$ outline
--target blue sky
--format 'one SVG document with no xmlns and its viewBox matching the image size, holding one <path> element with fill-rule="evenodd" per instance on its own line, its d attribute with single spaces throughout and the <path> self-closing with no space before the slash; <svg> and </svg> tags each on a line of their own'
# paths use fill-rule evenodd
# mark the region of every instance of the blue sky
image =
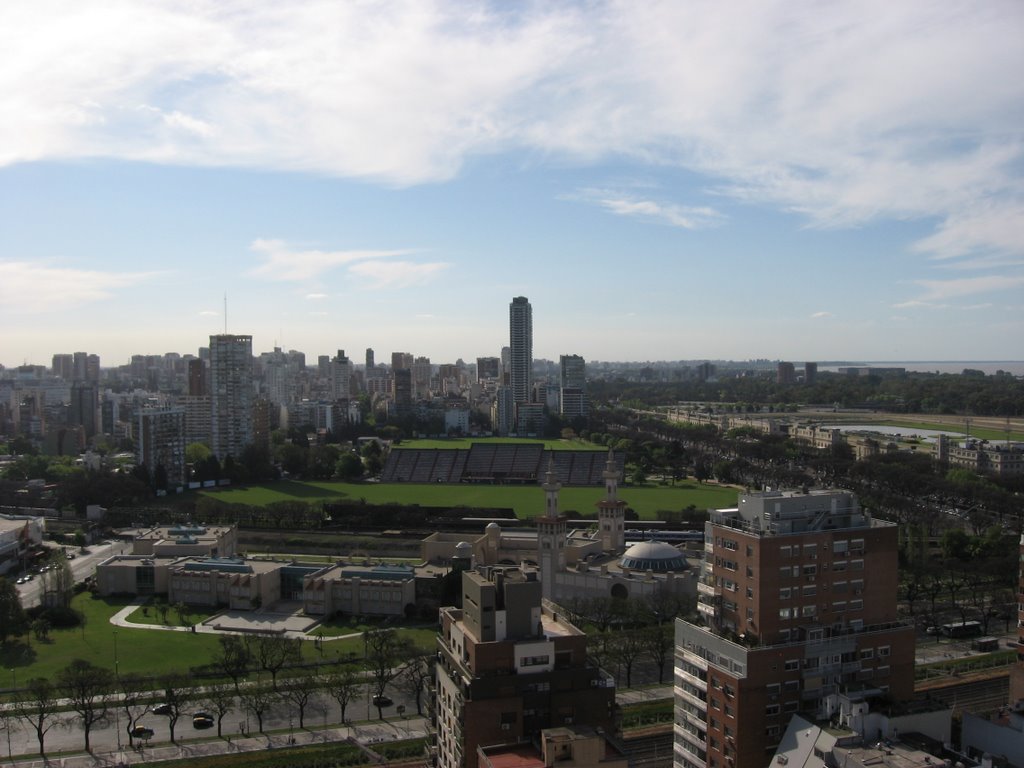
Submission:
<svg viewBox="0 0 1024 768">
<path fill-rule="evenodd" d="M 316 354 L 409 351 L 441 363 L 497 353 L 507 341 L 508 302 L 523 294 L 533 303 L 536 357 L 573 353 L 600 360 L 731 358 L 907 360 L 1020 359 L 1024 350 L 1024 5 L 1018 2 L 625 2 L 537 3 L 409 2 L 81 2 L 17 0 L 0 8 L 0 364 L 48 363 L 53 352 L 96 351 L 105 365 L 124 363 L 132 353 L 193 352 L 224 327 L 223 296 L 228 292 L 228 330 L 252 334 L 257 352 L 279 345 Z"/>
</svg>

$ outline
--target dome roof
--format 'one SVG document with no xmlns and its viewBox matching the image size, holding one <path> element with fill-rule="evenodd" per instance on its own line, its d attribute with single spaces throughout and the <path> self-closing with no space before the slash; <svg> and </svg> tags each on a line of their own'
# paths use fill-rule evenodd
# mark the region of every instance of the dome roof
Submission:
<svg viewBox="0 0 1024 768">
<path fill-rule="evenodd" d="M 500 530 L 500 526 L 497 522 L 491 521 L 493 522 L 488 523 L 485 529 L 486 531 L 495 530 Z"/>
<path fill-rule="evenodd" d="M 627 549 L 620 560 L 620 566 L 636 570 L 662 572 L 684 570 L 689 567 L 682 553 L 674 546 L 665 542 L 657 541 L 643 541 L 634 544 Z"/>
<path fill-rule="evenodd" d="M 460 541 L 455 546 L 455 557 L 463 558 L 472 556 L 472 547 L 468 542 Z"/>
</svg>

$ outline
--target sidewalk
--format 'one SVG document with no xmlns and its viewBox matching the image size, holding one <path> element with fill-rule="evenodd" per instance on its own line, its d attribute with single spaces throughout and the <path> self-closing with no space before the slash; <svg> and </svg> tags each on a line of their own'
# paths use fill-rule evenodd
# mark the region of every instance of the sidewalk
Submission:
<svg viewBox="0 0 1024 768">
<path fill-rule="evenodd" d="M 126 746 L 120 751 L 96 751 L 91 754 L 84 752 L 45 759 L 38 756 L 14 756 L 14 764 L 22 768 L 95 768 L 99 766 L 129 765 L 204 756 L 246 752 L 341 741 L 351 738 L 364 746 L 426 736 L 428 723 L 425 718 L 416 716 L 405 719 L 368 721 L 346 726 L 331 726 L 324 728 L 309 728 L 292 732 L 280 731 L 264 734 L 249 734 L 243 737 L 225 732 L 224 738 L 180 739 L 176 745 L 164 742 L 139 749 L 131 749 Z"/>
</svg>

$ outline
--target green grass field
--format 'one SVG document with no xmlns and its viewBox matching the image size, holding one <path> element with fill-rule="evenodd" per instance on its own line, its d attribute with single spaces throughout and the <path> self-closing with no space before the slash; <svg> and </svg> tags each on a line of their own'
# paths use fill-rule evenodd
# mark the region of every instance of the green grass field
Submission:
<svg viewBox="0 0 1024 768">
<path fill-rule="evenodd" d="M 961 436 L 965 430 L 964 425 L 955 425 L 936 423 L 932 423 L 925 421 L 907 421 L 896 419 L 878 423 L 882 425 L 912 429 L 928 429 L 949 434 L 956 433 Z M 1007 439 L 1007 431 L 980 427 L 972 424 L 970 429 L 971 437 L 978 439 L 996 440 L 1001 441 Z M 1009 439 L 1015 441 L 1024 441 L 1024 433 L 1010 430 Z"/>
<path fill-rule="evenodd" d="M 473 443 L 510 444 L 532 444 L 543 443 L 545 450 L 604 451 L 608 451 L 606 447 L 582 440 L 511 438 L 446 438 L 442 439 L 420 439 L 404 441 L 392 447 L 399 449 L 434 449 L 443 448 L 469 450 Z"/>
<path fill-rule="evenodd" d="M 392 503 L 431 506 L 458 506 L 486 508 L 512 508 L 520 519 L 532 518 L 542 513 L 544 506 L 543 490 L 538 486 L 520 486 L 413 484 L 395 484 L 283 481 L 260 486 L 201 492 L 223 502 L 261 506 L 280 501 L 356 501 L 363 499 L 372 504 Z M 732 487 L 686 481 L 673 486 L 648 485 L 620 487 L 620 496 L 645 520 L 658 520 L 661 512 L 684 509 L 692 504 L 699 509 L 730 507 L 737 503 L 738 490 Z M 560 492 L 559 505 L 562 512 L 568 514 L 594 512 L 595 504 L 605 495 L 602 487 L 565 487 Z"/>
<path fill-rule="evenodd" d="M 52 680 L 58 671 L 78 657 L 110 669 L 115 669 L 115 631 L 116 637 L 117 671 L 121 674 L 134 673 L 147 676 L 157 676 L 174 672 L 187 673 L 189 669 L 211 663 L 219 647 L 218 634 L 194 633 L 139 628 L 115 627 L 109 619 L 132 600 L 125 598 L 98 598 L 84 592 L 73 599 L 72 607 L 86 616 L 85 628 L 52 630 L 48 641 L 38 642 L 33 638 L 29 646 L 21 639 L 10 640 L 0 647 L 0 662 L 6 670 L 15 670 L 7 685 L 17 681 L 19 687 L 31 678 L 44 677 Z M 319 658 L 328 661 L 362 656 L 364 649 L 362 638 L 324 642 L 322 655 L 311 641 L 303 642 L 303 656 L 311 661 Z M 417 626 L 410 628 L 398 628 L 402 635 L 424 650 L 432 649 L 436 634 L 436 630 Z M 341 623 L 328 626 L 323 636 L 330 637 L 349 633 L 340 631 Z"/>
</svg>

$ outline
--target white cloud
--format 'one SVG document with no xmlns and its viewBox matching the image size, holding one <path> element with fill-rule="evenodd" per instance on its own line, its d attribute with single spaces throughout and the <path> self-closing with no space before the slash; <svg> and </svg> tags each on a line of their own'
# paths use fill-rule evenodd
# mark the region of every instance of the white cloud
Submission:
<svg viewBox="0 0 1024 768">
<path fill-rule="evenodd" d="M 0 312 L 7 314 L 36 314 L 63 311 L 79 305 L 110 299 L 121 290 L 157 276 L 157 272 L 136 273 L 106 272 L 11 260 L 0 260 Z"/>
<path fill-rule="evenodd" d="M 810 317 L 813 319 L 825 319 L 834 317 L 833 313 L 826 311 L 820 311 L 813 313 Z"/>
<path fill-rule="evenodd" d="M 919 280 L 913 281 L 923 289 L 922 294 L 914 299 L 895 304 L 893 308 L 949 308 L 948 300 L 980 294 L 988 294 L 1018 289 L 1024 285 L 1024 275 L 1015 276 L 1009 275 L 988 275 L 975 277 L 947 280 Z M 961 309 L 986 309 L 992 307 L 992 302 L 980 302 L 969 305 L 956 305 Z"/>
<path fill-rule="evenodd" d="M 428 283 L 440 272 L 448 268 L 450 264 L 444 262 L 424 263 L 420 264 L 406 261 L 365 261 L 352 265 L 349 269 L 349 273 L 372 280 L 374 288 L 403 288 Z"/>
<path fill-rule="evenodd" d="M 448 180 L 473 155 L 521 150 L 583 163 L 624 157 L 658 166 L 671 165 L 707 175 L 723 194 L 798 211 L 818 226 L 851 226 L 882 218 L 934 220 L 939 228 L 916 244 L 920 251 L 945 260 L 1023 251 L 1024 189 L 1021 178 L 1024 83 L 1011 73 L 1024 71 L 1021 5 L 1015 0 L 991 0 L 985 3 L 871 0 L 806 6 L 782 0 L 744 0 L 728 4 L 616 1 L 517 5 L 413 0 L 361 4 L 306 1 L 226 4 L 218 0 L 82 3 L 70 0 L 0 3 L 0 165 L 49 158 L 98 157 L 297 170 L 407 184 Z M 694 213 L 648 200 L 609 199 L 608 210 L 687 227 Z"/>
<path fill-rule="evenodd" d="M 310 300 L 321 300 L 329 297 L 324 293 L 309 293 L 305 295 L 305 299 Z"/>
<path fill-rule="evenodd" d="M 250 271 L 249 275 L 276 280 L 300 281 L 315 278 L 340 266 L 351 265 L 357 262 L 412 254 L 412 250 L 361 250 L 341 251 L 295 250 L 282 240 L 257 239 L 250 245 L 250 249 L 261 255 L 264 262 Z M 311 294 L 306 298 L 319 298 L 323 295 Z"/>
<path fill-rule="evenodd" d="M 640 199 L 628 193 L 615 190 L 593 189 L 581 189 L 578 193 L 567 198 L 593 203 L 615 214 L 646 220 L 686 229 L 706 228 L 721 223 L 722 215 L 714 209 L 706 206 L 692 207 L 646 199 Z"/>
</svg>

